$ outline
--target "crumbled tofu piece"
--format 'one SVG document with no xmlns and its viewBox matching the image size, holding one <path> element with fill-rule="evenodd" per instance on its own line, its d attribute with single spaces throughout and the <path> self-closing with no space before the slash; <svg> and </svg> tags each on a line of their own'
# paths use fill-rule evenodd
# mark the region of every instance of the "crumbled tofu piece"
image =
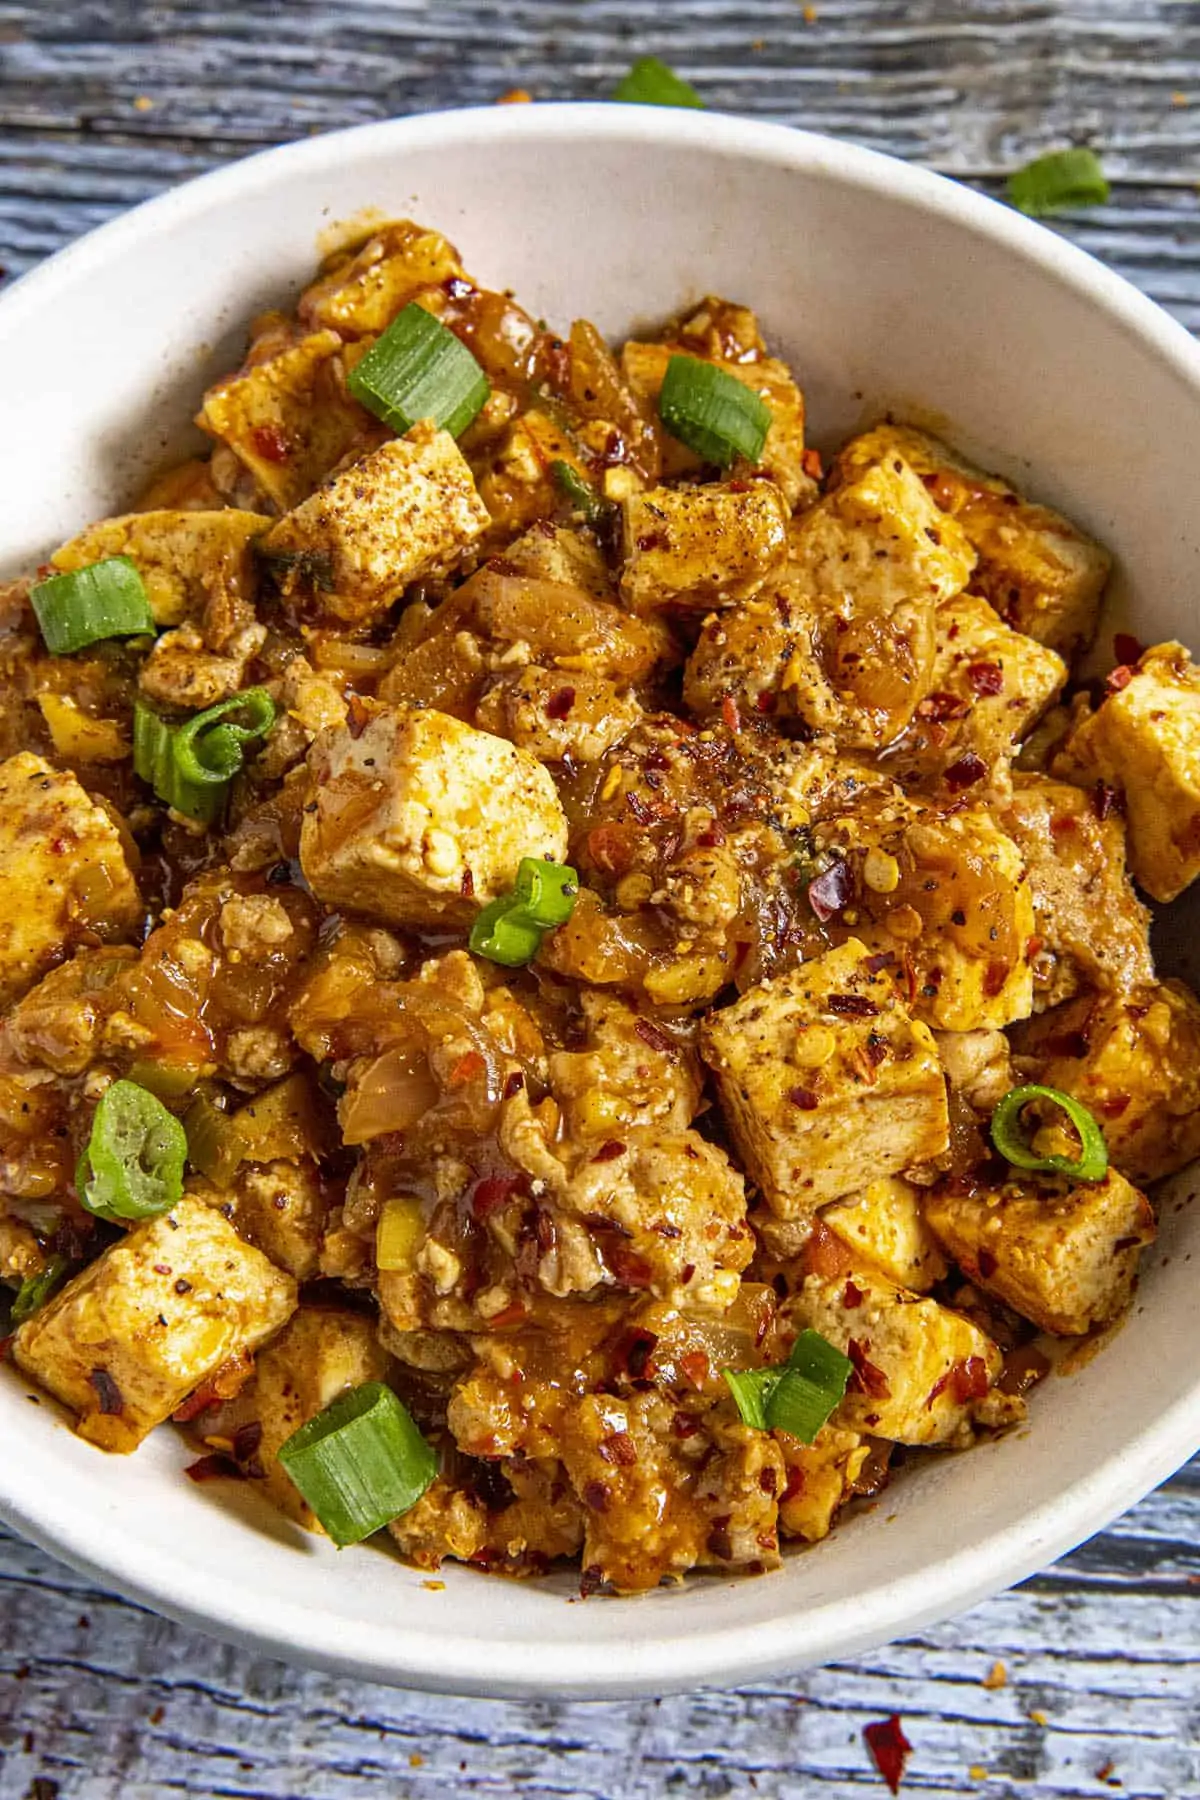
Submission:
<svg viewBox="0 0 1200 1800">
<path fill-rule="evenodd" d="M 0 1281 L 18 1286 L 26 1279 L 41 1273 L 46 1265 L 47 1257 L 31 1228 L 19 1220 L 9 1216 L 4 1209 L 4 1203 L 0 1200 Z"/>
<path fill-rule="evenodd" d="M 948 1121 L 945 1086 L 931 1033 L 907 1013 L 888 974 L 871 969 L 866 947 L 852 938 L 842 946 L 748 992 L 733 1004 L 709 1015 L 702 1032 L 702 1054 L 715 1072 L 722 1106 L 744 1163 L 776 1214 L 792 1219 L 810 1216 L 823 1203 L 860 1190 L 869 1182 L 937 1157 L 947 1146 Z"/>
<path fill-rule="evenodd" d="M 966 586 L 975 565 L 975 555 L 962 530 L 935 507 L 918 475 L 900 456 L 873 462 L 799 518 L 792 533 L 792 565 L 800 585 L 809 593 L 835 603 L 849 597 L 857 609 L 891 612 L 901 602 L 923 601 L 935 607 L 957 595 Z"/>
<path fill-rule="evenodd" d="M 611 602 L 616 598 L 614 585 L 606 562 L 595 540 L 582 531 L 559 525 L 544 519 L 537 521 L 520 537 L 505 548 L 502 558 L 520 574 L 537 580 L 577 587 L 595 599 Z"/>
<path fill-rule="evenodd" d="M 1023 1077 L 1071 1093 L 1091 1111 L 1103 1129 L 1111 1160 L 1129 1180 L 1143 1185 L 1180 1169 L 1200 1154 L 1200 1000 L 1181 982 L 1173 980 L 1121 993 L 1081 996 L 1026 1023 L 1016 1035 L 1014 1045 Z"/>
<path fill-rule="evenodd" d="M 338 1307 L 301 1306 L 275 1340 L 257 1357 L 253 1377 L 237 1398 L 202 1415 L 199 1427 L 206 1442 L 250 1464 L 265 1493 L 283 1514 L 318 1534 L 321 1527 L 278 1461 L 278 1450 L 297 1429 L 346 1392 L 370 1381 L 386 1379 L 391 1361 L 378 1340 L 374 1321 L 361 1313 Z M 239 1451 L 239 1434 L 248 1430 L 242 1440 L 255 1446 L 243 1456 Z"/>
<path fill-rule="evenodd" d="M 129 859 L 137 853 L 106 807 L 89 796 L 72 774 L 54 770 L 31 752 L 21 752 L 0 764 L 0 1005 L 9 1005 L 84 939 L 117 939 L 130 932 L 144 911 Z"/>
<path fill-rule="evenodd" d="M 552 463 L 563 462 L 589 483 L 590 477 L 573 442 L 547 414 L 536 406 L 519 415 L 506 428 L 498 444 L 475 461 L 479 493 L 493 527 L 493 540 L 502 545 L 511 534 L 552 511 L 561 503 L 561 493 L 550 471 Z"/>
<path fill-rule="evenodd" d="M 756 481 L 674 488 L 661 487 L 630 496 L 622 505 L 623 557 L 622 596 L 633 612 L 645 612 L 668 606 L 693 610 L 726 607 L 753 597 L 782 562 L 787 550 L 787 509 L 781 493 L 770 481 Z"/>
<path fill-rule="evenodd" d="M 636 726 L 644 712 L 635 697 L 603 677 L 580 673 L 565 683 L 560 673 L 531 665 L 510 675 L 500 677 L 487 691 L 474 711 L 477 725 L 502 736 L 544 762 L 560 762 L 567 756 L 577 763 L 597 762 Z"/>
<path fill-rule="evenodd" d="M 439 1476 L 414 1506 L 387 1527 L 406 1559 L 423 1568 L 438 1568 L 447 1557 L 513 1573 L 541 1574 L 555 1560 L 578 1555 L 583 1536 L 581 1507 L 556 1459 L 546 1458 L 537 1462 L 525 1458 L 499 1461 L 500 1493 L 514 1495 L 489 1506 L 471 1483 L 455 1487 L 445 1476 Z"/>
<path fill-rule="evenodd" d="M 18 1057 L 26 1064 L 48 1068 L 61 1075 L 82 1075 L 95 1057 L 100 1033 L 111 1009 L 117 1004 L 116 978 L 136 957 L 136 952 L 128 946 L 109 946 L 94 950 L 80 950 L 70 960 L 53 969 L 11 1010 L 5 1025 L 7 1037 Z"/>
<path fill-rule="evenodd" d="M 267 638 L 267 627 L 256 623 L 242 628 L 224 654 L 215 654 L 206 647 L 203 636 L 195 626 L 187 625 L 160 634 L 141 666 L 138 679 L 140 691 L 155 703 L 186 710 L 202 710 L 236 694 L 247 682 L 247 668 Z"/>
<path fill-rule="evenodd" d="M 700 1106 L 704 1082 L 693 1051 L 655 1032 L 644 1034 L 644 1022 L 622 999 L 585 988 L 580 997 L 587 1037 L 584 1049 L 554 1052 L 549 1061 L 549 1084 L 562 1113 L 565 1134 L 577 1142 L 602 1144 L 639 1125 L 655 1127 L 658 1131 L 681 1132 L 691 1123 Z"/>
<path fill-rule="evenodd" d="M 548 771 L 527 752 L 443 714 L 431 711 L 380 709 L 357 737 L 345 727 L 321 733 L 309 754 L 315 811 L 305 811 L 301 840 L 301 862 L 308 881 L 321 901 L 396 924 L 470 924 L 483 904 L 512 889 L 521 857 L 565 861 L 568 825 Z"/>
<path fill-rule="evenodd" d="M 348 337 L 382 332 L 395 316 L 423 290 L 439 289 L 444 282 L 465 276 L 456 249 L 443 235 L 408 220 L 381 222 L 365 241 L 336 253 L 327 261 L 316 281 L 302 295 L 296 312 L 302 321 L 315 329 L 326 328 Z"/>
<path fill-rule="evenodd" d="M 73 572 L 101 560 L 120 555 L 132 560 L 141 576 L 153 616 L 159 626 L 176 626 L 187 620 L 197 620 L 223 602 L 253 603 L 257 581 L 252 545 L 272 524 L 269 517 L 228 507 L 218 511 L 160 510 L 135 513 L 98 521 L 55 552 L 50 561 L 57 572 Z"/>
<path fill-rule="evenodd" d="M 967 1277 L 1046 1331 L 1060 1335 L 1081 1335 L 1118 1318 L 1130 1300 L 1141 1248 L 1155 1238 L 1155 1220 L 1148 1200 L 1113 1167 L 1100 1182 L 1012 1180 L 998 1187 L 976 1187 L 960 1194 L 952 1181 L 931 1192 L 926 1207 L 928 1221 Z"/>
<path fill-rule="evenodd" d="M 797 1329 L 813 1328 L 844 1352 L 855 1366 L 850 1385 L 832 1420 L 839 1426 L 910 1445 L 945 1444 L 963 1448 L 972 1441 L 975 1426 L 1014 1422 L 1025 1414 L 1022 1401 L 991 1391 L 1003 1365 L 1001 1349 L 969 1319 L 929 1298 L 921 1298 L 877 1275 L 857 1268 L 851 1275 L 809 1276 L 785 1309 Z"/>
<path fill-rule="evenodd" d="M 214 1370 L 236 1354 L 253 1351 L 284 1324 L 296 1306 L 296 1283 L 241 1238 L 219 1213 L 186 1194 L 169 1213 L 136 1227 L 89 1265 L 17 1332 L 12 1349 L 16 1364 L 77 1414 L 79 1434 L 108 1451 L 130 1452 Z"/>
<path fill-rule="evenodd" d="M 318 1276 L 322 1235 L 331 1202 L 312 1163 L 277 1159 L 267 1164 L 243 1163 L 228 1190 L 199 1179 L 189 1182 L 189 1190 L 227 1217 L 245 1239 L 300 1282 L 312 1280 Z"/>
<path fill-rule="evenodd" d="M 926 1292 L 947 1273 L 947 1264 L 925 1219 L 922 1191 L 899 1176 L 889 1176 L 870 1182 L 862 1192 L 822 1210 L 821 1221 L 847 1245 L 858 1260 L 863 1258 L 883 1271 L 893 1282 L 917 1292 Z"/>
<path fill-rule="evenodd" d="M 1064 517 L 1050 508 L 1023 500 L 1006 482 L 983 473 L 935 438 L 909 427 L 884 425 L 855 439 L 840 452 L 835 469 L 844 479 L 853 479 L 862 469 L 895 452 L 905 459 L 920 477 L 937 506 L 956 520 L 979 558 L 972 583 L 974 590 L 986 597 L 1008 624 L 1070 659 L 1091 641 L 1112 561 L 1107 552 Z"/>
<path fill-rule="evenodd" d="M 1010 1043 L 1002 1031 L 988 1028 L 965 1031 L 935 1031 L 934 1038 L 946 1078 L 951 1087 L 974 1111 L 990 1115 L 1003 1097 L 1017 1082 L 1012 1067 Z"/>
<path fill-rule="evenodd" d="M 1034 775 L 1016 775 L 1011 799 L 1002 814 L 1004 825 L 1025 858 L 1033 899 L 1038 950 L 1033 959 L 1036 1003 L 1043 1008 L 1069 998 L 1083 986 L 1124 989 L 1153 982 L 1154 972 L 1149 943 L 1149 913 L 1137 898 L 1125 870 L 1125 824 L 1117 808 L 1099 810 L 1096 793 Z"/>
<path fill-rule="evenodd" d="M 348 714 L 348 703 L 340 685 L 333 679 L 314 670 L 305 657 L 297 655 L 289 661 L 284 673 L 281 699 L 289 718 L 298 724 L 309 744 L 322 729 L 344 725 Z"/>
<path fill-rule="evenodd" d="M 452 436 L 423 420 L 402 438 L 392 439 L 333 478 L 276 523 L 263 540 L 263 554 L 283 568 L 282 586 L 311 593 L 323 612 L 350 624 L 364 624 L 380 616 L 410 583 L 422 577 L 449 573 L 465 549 L 484 531 L 489 521 L 468 467 Z"/>
<path fill-rule="evenodd" d="M 299 505 L 351 450 L 379 441 L 385 430 L 345 391 L 341 339 L 333 330 L 318 330 L 245 367 L 240 373 L 222 380 L 207 391 L 197 424 L 231 450 L 251 474 L 259 487 L 281 514 Z"/>
<path fill-rule="evenodd" d="M 1165 903 L 1176 898 L 1200 873 L 1200 673 L 1184 646 L 1169 641 L 1144 652 L 1123 685 L 1117 685 L 1124 669 L 1109 678 L 1109 692 L 1096 711 L 1084 717 L 1068 738 L 1058 765 L 1071 780 L 1104 782 L 1124 794 L 1131 872 L 1152 898 Z"/>
<path fill-rule="evenodd" d="M 828 1535 L 838 1510 L 853 1496 L 854 1486 L 869 1454 L 869 1444 L 859 1433 L 828 1424 L 822 1427 L 812 1444 L 806 1444 L 784 1432 L 775 1436 L 783 1458 L 786 1478 L 779 1505 L 780 1535 L 815 1543 Z"/>
<path fill-rule="evenodd" d="M 938 728 L 938 747 L 944 763 L 971 750 L 991 766 L 1014 754 L 1015 747 L 1062 691 L 1068 668 L 1058 653 L 1006 625 L 988 602 L 971 593 L 963 593 L 942 604 L 936 613 L 936 645 L 930 693 L 918 708 L 918 720 Z"/>
</svg>

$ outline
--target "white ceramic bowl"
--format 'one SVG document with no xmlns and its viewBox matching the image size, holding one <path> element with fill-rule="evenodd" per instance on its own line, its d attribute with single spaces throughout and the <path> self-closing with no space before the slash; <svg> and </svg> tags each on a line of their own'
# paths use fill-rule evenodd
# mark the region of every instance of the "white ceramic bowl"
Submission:
<svg viewBox="0 0 1200 1800">
<path fill-rule="evenodd" d="M 138 475 L 178 441 L 206 379 L 237 361 L 248 315 L 292 292 L 312 266 L 319 231 L 367 206 L 432 222 L 457 241 L 471 270 L 562 325 L 582 312 L 614 336 L 713 290 L 750 302 L 801 379 L 821 445 L 888 409 L 940 427 L 958 444 L 1081 520 L 1118 553 L 1118 596 L 1143 637 L 1200 638 L 1195 602 L 1200 555 L 1193 472 L 1200 464 L 1200 353 L 1183 330 L 1118 278 L 1042 229 L 958 186 L 877 155 L 784 129 L 688 111 L 549 105 L 457 113 L 365 127 L 264 154 L 191 183 L 106 226 L 37 270 L 0 300 L 0 386 L 7 423 L 0 449 L 4 562 L 26 566 L 89 519 L 117 509 Z M 1138 1498 L 1200 1446 L 1200 1315 L 1187 1245 L 1198 1246 L 1197 1219 L 1170 1205 L 1132 1317 L 1114 1344 L 1071 1378 L 1051 1379 L 1034 1398 L 1030 1429 L 962 1455 L 928 1457 L 821 1546 L 762 1579 L 701 1579 L 633 1601 L 575 1600 L 569 1577 L 521 1585 L 448 1565 L 442 1592 L 377 1548 L 343 1553 L 295 1531 L 243 1488 L 187 1482 L 176 1435 L 162 1431 L 134 1458 L 105 1457 L 74 1438 L 48 1400 L 33 1406 L 13 1370 L 0 1371 L 0 1516 L 98 1579 L 156 1608 L 269 1652 L 384 1681 L 496 1695 L 621 1696 L 742 1680 L 849 1653 L 950 1613 L 1038 1569 Z"/>
</svg>

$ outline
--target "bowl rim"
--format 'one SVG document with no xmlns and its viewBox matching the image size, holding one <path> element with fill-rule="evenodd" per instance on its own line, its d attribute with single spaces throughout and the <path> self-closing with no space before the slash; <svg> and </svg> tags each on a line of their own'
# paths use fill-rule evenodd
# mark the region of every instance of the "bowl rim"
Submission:
<svg viewBox="0 0 1200 1800">
<path fill-rule="evenodd" d="M 671 1609 L 631 1608 L 618 1668 L 609 1643 L 510 1643 L 498 1672 L 494 1647 L 464 1633 L 429 1635 L 402 1622 L 353 1621 L 281 1598 L 264 1605 L 238 1583 L 142 1543 L 119 1516 L 87 1511 L 70 1492 L 49 1493 L 16 1455 L 0 1458 L 0 1519 L 91 1579 L 155 1610 L 263 1653 L 361 1679 L 492 1697 L 638 1698 L 715 1683 L 725 1686 L 855 1652 L 958 1611 L 1032 1574 L 1111 1520 L 1200 1450 L 1200 1380 L 1194 1389 L 1117 1447 L 1088 1477 L 1007 1528 L 946 1559 L 931 1582 L 927 1567 L 861 1594 L 805 1608 L 790 1605 L 768 1621 L 706 1629 Z M 947 220 L 1038 268 L 1114 319 L 1200 398 L 1200 349 L 1185 329 L 1130 283 L 1074 245 L 971 188 L 879 152 L 789 127 L 715 112 L 582 102 L 449 110 L 355 126 L 256 153 L 187 181 L 98 227 L 22 276 L 0 298 L 0 331 L 20 330 L 22 318 L 52 303 L 56 292 L 151 236 L 271 187 L 279 175 L 322 169 L 344 154 L 384 147 L 395 152 L 517 140 L 548 144 L 564 136 L 645 147 L 698 145 L 732 159 L 761 161 L 873 193 Z"/>
</svg>

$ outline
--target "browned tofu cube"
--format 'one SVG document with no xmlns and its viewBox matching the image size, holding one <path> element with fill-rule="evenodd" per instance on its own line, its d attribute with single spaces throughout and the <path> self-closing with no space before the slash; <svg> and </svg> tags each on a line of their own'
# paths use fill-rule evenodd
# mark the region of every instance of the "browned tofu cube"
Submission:
<svg viewBox="0 0 1200 1800">
<path fill-rule="evenodd" d="M 963 593 L 940 605 L 936 618 L 937 637 L 930 693 L 918 709 L 918 723 L 936 740 L 941 762 L 947 766 L 967 752 L 974 752 L 990 765 L 1003 764 L 1061 691 L 1067 675 L 1067 665 L 1056 652 L 1006 625 L 989 603 L 973 593 Z"/>
<path fill-rule="evenodd" d="M 869 1444 L 859 1433 L 828 1424 L 822 1428 L 811 1445 L 782 1432 L 775 1435 L 783 1459 L 787 1477 L 779 1505 L 779 1525 L 781 1536 L 815 1543 L 828 1535 L 838 1510 L 853 1496 L 855 1484 L 869 1455 Z"/>
<path fill-rule="evenodd" d="M 1200 1155 L 1200 1001 L 1182 982 L 1173 980 L 1121 993 L 1081 996 L 1024 1024 L 1014 1036 L 1024 1078 L 1059 1088 L 1082 1102 L 1101 1124 L 1112 1161 L 1129 1180 L 1143 1185 L 1174 1172 Z"/>
<path fill-rule="evenodd" d="M 1101 1182 L 1071 1184 L 1065 1181 L 1013 1180 L 995 1188 L 979 1187 L 960 1194 L 950 1182 L 930 1193 L 925 1211 L 930 1224 L 966 1275 L 1043 1329 L 1059 1335 L 1080 1335 L 1113 1321 L 1125 1310 L 1133 1290 L 1140 1249 L 1155 1236 L 1154 1214 L 1145 1196 L 1112 1167 Z"/>
<path fill-rule="evenodd" d="M 264 1164 L 243 1162 L 229 1188 L 222 1188 L 194 1178 L 188 1190 L 223 1213 L 243 1237 L 301 1282 L 317 1278 L 324 1225 L 329 1212 L 330 1200 L 313 1163 L 279 1160 Z"/>
<path fill-rule="evenodd" d="M 930 1032 L 907 1013 L 888 974 L 872 969 L 866 948 L 853 938 L 840 947 L 758 987 L 708 1017 L 702 1032 L 702 1054 L 715 1072 L 722 1107 L 744 1163 L 778 1216 L 793 1219 L 811 1216 L 824 1202 L 861 1190 L 869 1182 L 938 1156 L 947 1146 L 948 1121 L 945 1085 Z"/>
<path fill-rule="evenodd" d="M 302 295 L 297 309 L 300 319 L 315 329 L 327 328 L 347 337 L 382 332 L 403 307 L 425 289 L 439 289 L 444 282 L 465 276 L 455 247 L 441 234 L 408 220 L 380 222 L 366 239 L 329 257 L 316 281 Z"/>
<path fill-rule="evenodd" d="M 237 1354 L 255 1350 L 285 1323 L 296 1307 L 296 1283 L 241 1238 L 220 1213 L 186 1194 L 169 1213 L 136 1227 L 89 1265 L 17 1332 L 12 1349 L 18 1365 L 78 1415 L 78 1433 L 107 1451 L 130 1452 L 221 1364 Z"/>
<path fill-rule="evenodd" d="M 860 1192 L 823 1209 L 820 1222 L 846 1244 L 856 1261 L 864 1259 L 898 1284 L 916 1292 L 926 1292 L 947 1273 L 946 1261 L 924 1215 L 924 1191 L 899 1176 L 886 1176 L 871 1182 Z"/>
<path fill-rule="evenodd" d="M 258 580 L 251 546 L 272 524 L 267 516 L 230 507 L 222 510 L 147 511 L 106 519 L 94 524 L 56 551 L 50 560 L 56 570 L 70 573 L 106 558 L 122 555 L 134 562 L 143 581 L 151 611 L 158 626 L 175 626 L 186 620 L 197 620 L 220 604 L 243 612 L 254 600 Z"/>
<path fill-rule="evenodd" d="M 667 607 L 690 611 L 729 606 L 753 597 L 780 565 L 787 551 L 787 509 L 780 490 L 771 482 L 757 481 L 673 488 L 661 487 L 633 495 L 623 503 L 623 553 L 622 596 L 633 612 L 647 612 Z"/>
</svg>

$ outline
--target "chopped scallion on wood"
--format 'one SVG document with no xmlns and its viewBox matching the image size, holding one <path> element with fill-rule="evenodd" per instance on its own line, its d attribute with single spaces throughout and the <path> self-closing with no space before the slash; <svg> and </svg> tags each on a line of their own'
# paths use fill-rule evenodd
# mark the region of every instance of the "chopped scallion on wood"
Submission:
<svg viewBox="0 0 1200 1800">
<path fill-rule="evenodd" d="M 651 56 L 638 59 L 614 90 L 612 98 L 617 102 L 691 108 L 704 108 L 704 101 L 694 87 L 658 58 Z"/>
<path fill-rule="evenodd" d="M 1006 187 L 1007 197 L 1014 207 L 1032 217 L 1042 217 L 1077 208 L 1105 203 L 1109 196 L 1109 186 L 1095 153 L 1088 148 L 1075 148 L 1045 154 L 1009 175 Z"/>
</svg>

